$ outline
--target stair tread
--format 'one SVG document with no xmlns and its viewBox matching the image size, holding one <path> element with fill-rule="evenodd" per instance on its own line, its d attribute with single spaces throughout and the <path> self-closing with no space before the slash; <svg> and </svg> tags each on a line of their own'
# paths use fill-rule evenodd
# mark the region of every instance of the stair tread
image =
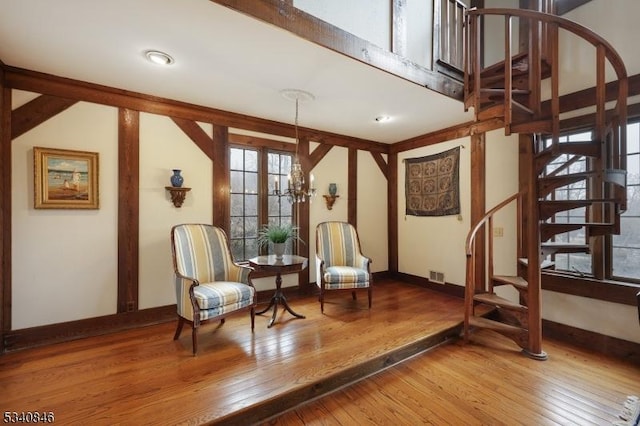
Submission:
<svg viewBox="0 0 640 426">
<path fill-rule="evenodd" d="M 583 243 L 575 243 L 559 242 L 551 241 L 549 242 L 543 242 L 542 241 L 541 246 L 546 247 L 581 247 L 587 245 Z"/>
<path fill-rule="evenodd" d="M 543 226 L 560 227 L 569 226 L 609 226 L 614 225 L 614 223 L 604 222 L 544 222 L 540 225 Z"/>
<path fill-rule="evenodd" d="M 493 277 L 494 281 L 499 281 L 500 283 L 509 284 L 519 288 L 525 289 L 528 288 L 528 282 L 523 278 L 519 276 L 496 275 Z"/>
<path fill-rule="evenodd" d="M 555 242 L 541 242 L 541 248 L 543 255 L 546 255 L 558 253 L 590 253 L 590 246 L 585 243 L 577 243 Z"/>
<path fill-rule="evenodd" d="M 518 334 L 522 333 L 523 329 L 519 327 L 514 326 L 500 322 L 481 317 L 474 316 L 469 318 L 469 324 L 472 326 L 484 328 L 502 332 Z"/>
<path fill-rule="evenodd" d="M 518 303 L 513 302 L 494 293 L 482 293 L 474 295 L 473 299 L 479 302 L 483 303 L 497 306 L 508 309 L 520 311 L 526 311 L 527 307 Z"/>
<path fill-rule="evenodd" d="M 588 171 L 584 172 L 576 172 L 567 174 L 549 175 L 542 177 L 538 178 L 541 180 L 562 179 L 571 179 L 588 177 L 592 176 L 596 174 L 596 172 L 591 171 Z"/>
<path fill-rule="evenodd" d="M 504 93 L 506 89 L 501 87 L 499 88 L 484 88 L 480 89 L 481 92 L 490 93 Z M 517 94 L 529 94 L 530 92 L 529 90 L 521 89 L 512 89 L 512 93 Z"/>
<path fill-rule="evenodd" d="M 543 260 L 540 266 L 541 269 L 546 269 L 551 268 L 555 266 L 555 262 L 548 260 L 544 259 L 546 260 Z M 521 258 L 517 260 L 522 264 L 526 266 L 528 266 L 528 258 Z"/>
<path fill-rule="evenodd" d="M 615 202 L 615 199 L 609 198 L 592 198 L 594 199 L 574 200 L 540 200 L 541 204 L 574 204 L 589 205 L 593 203 Z"/>
</svg>

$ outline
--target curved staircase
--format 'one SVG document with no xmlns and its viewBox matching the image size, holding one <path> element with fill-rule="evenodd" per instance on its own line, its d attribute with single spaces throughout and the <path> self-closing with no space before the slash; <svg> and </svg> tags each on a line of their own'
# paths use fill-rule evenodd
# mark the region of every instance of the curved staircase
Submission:
<svg viewBox="0 0 640 426">
<path fill-rule="evenodd" d="M 527 170 L 520 191 L 487 212 L 472 228 L 466 243 L 467 267 L 466 279 L 464 335 L 466 341 L 474 328 L 488 328 L 509 337 L 520 346 L 525 354 L 535 359 L 546 359 L 547 355 L 542 349 L 541 289 L 541 270 L 554 267 L 548 256 L 557 253 L 585 253 L 601 249 L 603 237 L 620 232 L 620 215 L 626 208 L 626 137 L 628 81 L 625 67 L 620 57 L 606 41 L 585 27 L 554 15 L 525 9 L 471 9 L 467 15 L 465 74 L 465 109 L 473 108 L 477 121 L 497 117 L 503 120 L 506 134 L 519 133 L 521 163 Z M 570 33 L 594 49 L 595 98 L 593 104 L 592 139 L 569 142 L 561 137 L 561 118 L 568 110 L 560 105 L 560 35 Z M 493 219 L 496 212 L 514 204 L 517 217 L 517 276 L 495 275 L 493 263 Z M 486 67 L 482 65 L 483 22 L 487 16 L 502 17 L 504 22 L 504 61 Z M 573 200 L 556 199 L 554 191 L 581 182 L 588 188 L 583 199 Z M 516 17 L 520 36 L 528 38 L 525 51 L 513 52 L 512 35 Z M 517 303 L 497 295 L 494 290 L 499 286 L 510 286 L 516 289 L 520 297 Z M 557 216 L 569 210 L 583 213 L 583 220 L 567 222 Z M 574 230 L 584 230 L 583 241 L 572 241 L 561 236 Z M 493 308 L 490 317 L 476 314 L 477 305 L 488 305 Z M 606 69 L 613 70 L 615 91 L 607 90 Z M 616 104 L 607 110 L 607 102 Z"/>
</svg>

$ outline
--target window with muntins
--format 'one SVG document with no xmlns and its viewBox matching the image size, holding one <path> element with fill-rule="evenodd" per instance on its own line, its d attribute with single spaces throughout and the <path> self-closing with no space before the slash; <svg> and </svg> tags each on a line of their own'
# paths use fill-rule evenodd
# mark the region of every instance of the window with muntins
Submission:
<svg viewBox="0 0 640 426">
<path fill-rule="evenodd" d="M 627 127 L 627 209 L 621 216 L 621 231 L 619 235 L 614 235 L 603 240 L 605 246 L 602 256 L 610 256 L 611 261 L 604 262 L 607 266 L 605 277 L 612 280 L 640 282 L 640 122 L 632 122 Z M 595 253 L 557 253 L 550 258 L 555 262 L 555 270 L 582 275 L 593 275 L 592 265 L 596 262 L 602 262 L 607 259 L 594 259 Z M 589 197 L 588 179 L 556 189 L 549 197 L 556 200 L 584 200 Z M 545 173 L 558 175 L 585 171 L 588 159 L 584 157 L 574 160 L 564 170 L 558 167 L 568 162 L 571 156 L 563 154 L 546 167 Z M 580 222 L 585 221 L 585 208 L 583 207 L 555 214 L 553 221 L 565 223 Z M 570 243 L 588 244 L 584 228 L 566 233 L 556 235 L 552 241 Z M 566 135 L 560 138 L 560 143 L 566 143 L 591 140 L 591 132 L 582 132 Z"/>
<path fill-rule="evenodd" d="M 235 261 L 244 261 L 259 255 L 269 253 L 267 248 L 260 249 L 257 243 L 258 232 L 260 228 L 268 223 L 289 224 L 293 223 L 293 208 L 286 200 L 275 195 L 273 191 L 276 187 L 276 183 L 281 188 L 282 182 L 286 184 L 288 176 L 291 170 L 292 157 L 290 153 L 279 152 L 266 149 L 234 146 L 230 148 L 230 246 Z M 289 253 L 293 252 L 289 246 Z"/>
<path fill-rule="evenodd" d="M 611 245 L 612 253 L 612 278 L 617 279 L 625 279 L 640 280 L 640 122 L 634 122 L 627 125 L 627 210 L 621 215 L 621 234 L 613 236 Z"/>
</svg>

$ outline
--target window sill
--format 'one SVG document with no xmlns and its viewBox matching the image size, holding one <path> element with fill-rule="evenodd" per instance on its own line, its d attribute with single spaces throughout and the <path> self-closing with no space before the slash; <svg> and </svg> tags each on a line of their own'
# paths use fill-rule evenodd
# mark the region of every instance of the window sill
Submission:
<svg viewBox="0 0 640 426">
<path fill-rule="evenodd" d="M 548 271 L 543 271 L 541 275 L 542 283 L 542 289 L 556 292 L 584 297 L 628 305 L 636 306 L 637 302 L 637 294 L 640 290 L 640 285 L 636 284 L 619 281 L 599 280 L 589 277 L 583 277 Z"/>
</svg>

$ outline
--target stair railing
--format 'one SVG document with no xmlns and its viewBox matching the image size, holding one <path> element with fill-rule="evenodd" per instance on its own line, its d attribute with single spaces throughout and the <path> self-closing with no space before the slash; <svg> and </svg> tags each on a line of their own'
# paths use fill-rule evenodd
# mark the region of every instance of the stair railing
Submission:
<svg viewBox="0 0 640 426">
<path fill-rule="evenodd" d="M 466 260 L 465 308 L 465 323 L 468 323 L 469 319 L 473 314 L 473 296 L 478 292 L 493 292 L 493 279 L 494 275 L 493 254 L 494 227 L 493 218 L 496 213 L 515 201 L 517 212 L 517 233 L 516 240 L 518 243 L 517 254 L 518 258 L 522 257 L 523 250 L 522 243 L 522 229 L 519 228 L 523 222 L 522 219 L 523 198 L 527 191 L 520 191 L 501 202 L 486 213 L 472 228 L 467 237 L 465 246 Z M 477 261 L 476 250 L 479 244 L 486 244 L 488 256 L 486 263 L 487 270 L 486 277 L 477 277 L 476 259 Z M 484 230 L 484 240 L 475 240 L 481 230 Z"/>
<path fill-rule="evenodd" d="M 504 43 L 504 109 L 505 131 L 507 135 L 512 133 L 514 107 L 533 115 L 532 120 L 549 120 L 552 139 L 552 149 L 556 150 L 559 143 L 561 106 L 559 89 L 560 85 L 559 64 L 559 37 L 560 29 L 573 33 L 594 47 L 596 55 L 596 136 L 604 139 L 608 121 L 617 125 L 616 133 L 619 137 L 608 156 L 609 161 L 608 168 L 626 169 L 626 138 L 628 77 L 622 58 L 606 40 L 584 26 L 558 16 L 531 10 L 495 8 L 496 9 L 470 9 L 467 13 L 467 35 L 465 56 L 464 77 L 465 86 L 464 91 L 465 106 L 473 106 L 477 119 L 482 109 L 482 77 L 483 65 L 481 61 L 482 42 L 481 31 L 483 17 L 491 15 L 504 17 L 505 38 Z M 523 105 L 513 99 L 512 59 L 515 53 L 511 42 L 512 24 L 513 18 L 519 18 L 521 24 L 527 20 L 529 41 L 527 51 L 529 105 Z M 617 92 L 614 99 L 616 103 L 611 118 L 607 120 L 606 103 L 608 99 L 605 78 L 605 70 L 607 62 L 615 72 L 617 80 Z M 540 111 L 541 99 L 541 87 L 543 64 L 551 67 L 551 91 L 550 108 Z M 541 46 L 543 39 L 546 46 Z M 544 57 L 540 52 L 544 49 Z"/>
</svg>

